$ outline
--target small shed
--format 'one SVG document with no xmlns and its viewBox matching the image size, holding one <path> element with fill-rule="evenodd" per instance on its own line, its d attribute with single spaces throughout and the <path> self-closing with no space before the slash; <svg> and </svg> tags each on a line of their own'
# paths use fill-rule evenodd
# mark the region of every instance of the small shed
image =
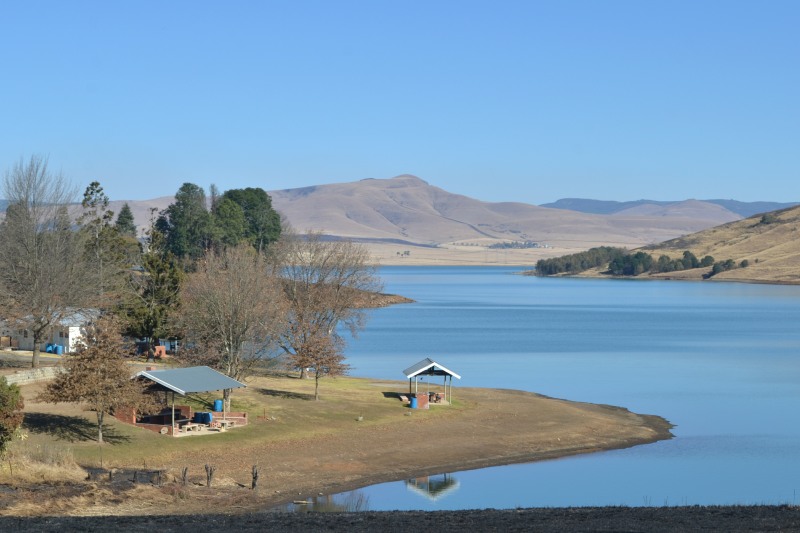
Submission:
<svg viewBox="0 0 800 533">
<path fill-rule="evenodd" d="M 439 376 L 443 377 L 444 393 L 444 400 L 450 402 L 452 398 L 452 381 L 453 377 L 461 380 L 461 376 L 433 360 L 429 358 L 425 359 L 406 369 L 403 372 L 409 380 L 409 393 L 418 393 L 418 379 L 422 376 Z"/>
<path fill-rule="evenodd" d="M 246 387 L 246 385 L 206 366 L 193 367 L 158 370 L 146 370 L 138 372 L 134 377 L 152 381 L 157 389 L 172 393 L 172 426 L 175 427 L 175 394 L 182 396 L 192 393 L 208 392 Z M 223 419 L 225 419 L 225 407 L 223 403 Z"/>
</svg>

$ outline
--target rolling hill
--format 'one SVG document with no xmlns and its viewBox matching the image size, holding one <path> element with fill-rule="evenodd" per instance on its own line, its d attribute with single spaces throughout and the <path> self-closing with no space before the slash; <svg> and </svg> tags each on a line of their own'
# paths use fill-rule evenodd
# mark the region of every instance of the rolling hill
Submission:
<svg viewBox="0 0 800 533">
<path fill-rule="evenodd" d="M 698 258 L 711 254 L 717 261 L 731 259 L 738 265 L 746 259 L 748 266 L 718 273 L 711 279 L 726 281 L 742 281 L 776 283 L 800 283 L 800 205 L 736 221 L 651 246 L 647 246 L 642 249 L 655 257 L 663 254 L 677 257 L 685 250 L 691 250 Z M 687 279 L 700 279 L 709 269 L 695 269 L 676 273 L 659 274 L 651 276 Z"/>
</svg>

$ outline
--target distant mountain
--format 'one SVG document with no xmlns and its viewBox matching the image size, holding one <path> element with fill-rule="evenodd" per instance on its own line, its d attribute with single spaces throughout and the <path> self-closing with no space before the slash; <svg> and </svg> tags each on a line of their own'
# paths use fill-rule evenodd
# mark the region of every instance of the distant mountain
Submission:
<svg viewBox="0 0 800 533">
<path fill-rule="evenodd" d="M 318 229 L 328 234 L 368 241 L 405 242 L 409 244 L 430 245 L 458 242 L 478 242 L 483 244 L 506 240 L 518 241 L 529 240 L 573 248 L 585 248 L 602 244 L 609 244 L 632 247 L 657 242 L 740 218 L 737 214 L 712 204 L 697 203 L 681 205 L 655 213 L 633 212 L 604 216 L 511 202 L 489 203 L 445 191 L 414 176 L 403 175 L 388 179 L 375 179 L 270 192 L 274 206 L 298 230 Z"/>
<path fill-rule="evenodd" d="M 269 192 L 275 208 L 297 231 L 317 230 L 334 237 L 350 238 L 369 244 L 392 244 L 402 246 L 437 247 L 444 245 L 486 246 L 497 243 L 530 241 L 568 249 L 586 249 L 594 246 L 607 245 L 634 248 L 667 240 L 740 219 L 741 215 L 715 202 L 689 200 L 681 202 L 640 201 L 634 202 L 604 202 L 591 200 L 567 199 L 548 205 L 560 205 L 555 208 L 512 202 L 489 203 L 446 191 L 410 174 L 387 179 L 370 179 L 353 182 L 321 185 Z M 128 201 L 140 234 L 149 226 L 152 213 L 158 213 L 175 200 L 171 195 L 143 201 Z M 109 207 L 117 214 L 126 201 L 113 201 Z M 741 202 L 727 201 L 731 207 L 755 206 Z M 772 204 L 760 202 L 759 207 Z"/>
<path fill-rule="evenodd" d="M 644 205 L 650 205 L 664 207 L 684 202 L 672 201 L 663 201 L 643 200 L 619 202 L 574 198 L 564 198 L 551 203 L 542 204 L 541 207 L 570 210 L 594 214 L 615 214 Z M 712 199 L 714 200 L 702 200 L 702 202 L 718 205 L 742 217 L 748 217 L 758 214 L 799 205 L 800 203 L 756 202 L 743 202 L 731 200 Z"/>
</svg>

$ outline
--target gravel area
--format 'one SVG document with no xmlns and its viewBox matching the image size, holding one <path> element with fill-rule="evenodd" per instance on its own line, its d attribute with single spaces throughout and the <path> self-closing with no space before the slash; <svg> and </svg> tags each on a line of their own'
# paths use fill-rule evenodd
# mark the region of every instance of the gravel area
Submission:
<svg viewBox="0 0 800 533">
<path fill-rule="evenodd" d="M 121 531 L 173 532 L 194 531 L 234 531 L 238 533 L 254 531 L 379 531 L 383 533 L 395 531 L 492 531 L 603 532 L 607 531 L 628 532 L 723 531 L 727 532 L 750 531 L 800 531 L 800 508 L 792 506 L 736 506 L 714 507 L 695 506 L 690 507 L 633 508 L 625 507 L 521 509 L 517 510 L 482 510 L 426 512 L 292 513 L 271 512 L 254 514 L 228 515 L 89 517 L 36 517 L 32 518 L 0 517 L 0 531 L 36 531 L 47 532 L 80 531 L 90 532 Z"/>
</svg>

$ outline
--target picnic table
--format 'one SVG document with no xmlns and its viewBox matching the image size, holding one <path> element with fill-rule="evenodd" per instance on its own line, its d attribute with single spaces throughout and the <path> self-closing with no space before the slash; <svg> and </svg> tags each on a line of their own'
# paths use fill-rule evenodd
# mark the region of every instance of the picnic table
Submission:
<svg viewBox="0 0 800 533">
<path fill-rule="evenodd" d="M 192 431 L 200 431 L 205 427 L 204 424 L 194 423 L 186 423 L 182 428 L 183 430 L 187 432 Z"/>
</svg>

